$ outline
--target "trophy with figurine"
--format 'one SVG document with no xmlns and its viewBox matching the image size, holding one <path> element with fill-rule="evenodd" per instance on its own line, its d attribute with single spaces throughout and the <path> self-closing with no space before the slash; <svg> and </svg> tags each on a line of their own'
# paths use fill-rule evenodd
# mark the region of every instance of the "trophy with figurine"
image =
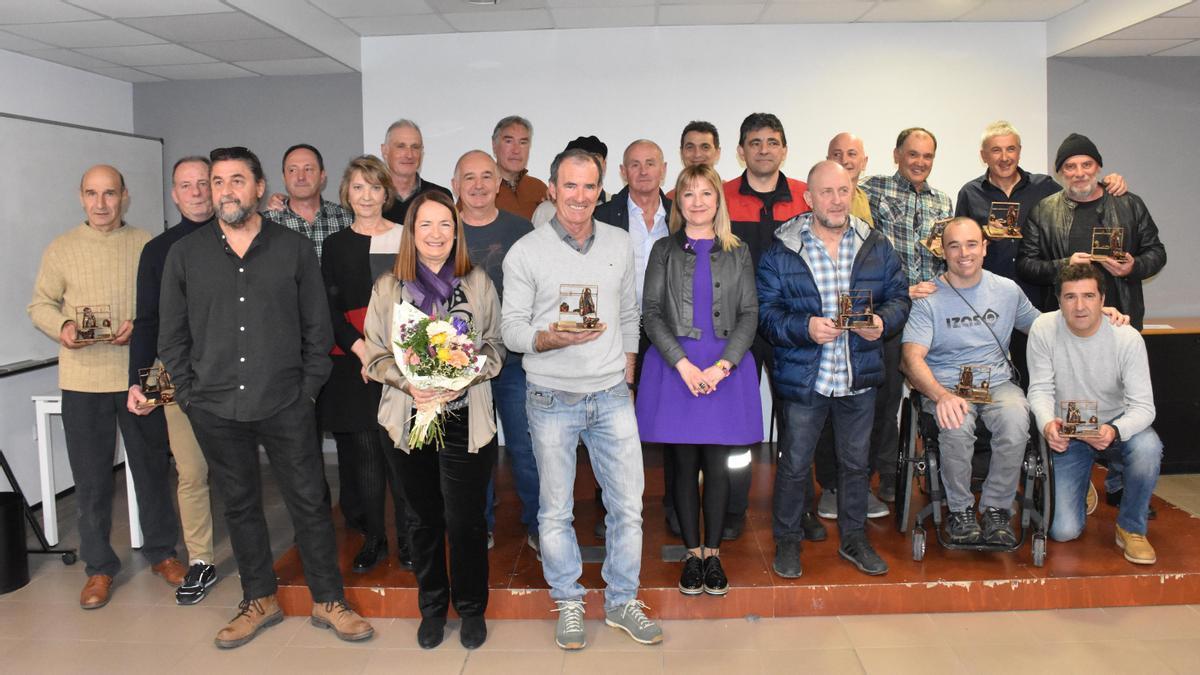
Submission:
<svg viewBox="0 0 1200 675">
<path fill-rule="evenodd" d="M 141 408 L 152 408 L 175 403 L 175 389 L 168 374 L 162 366 L 156 365 L 151 367 L 139 369 L 139 385 L 146 400 L 137 405 Z"/>
<path fill-rule="evenodd" d="M 954 394 L 971 403 L 991 403 L 990 386 L 991 366 L 967 365 L 961 367 L 959 379 L 954 388 Z"/>
<path fill-rule="evenodd" d="M 1124 243 L 1124 230 L 1119 227 L 1095 227 L 1092 232 L 1091 258 L 1098 261 L 1107 259 L 1116 260 L 1123 260 L 1126 254 Z"/>
<path fill-rule="evenodd" d="M 109 305 L 90 305 L 76 308 L 76 318 L 75 322 L 77 334 L 76 341 L 83 343 L 110 342 L 114 339 L 114 333 L 111 315 L 111 309 Z"/>
<path fill-rule="evenodd" d="M 839 294 L 838 309 L 838 314 L 835 320 L 835 326 L 840 329 L 867 328 L 873 326 L 873 317 L 872 292 L 868 290 L 851 290 Z"/>
<path fill-rule="evenodd" d="M 556 325 L 558 330 L 572 332 L 584 332 L 603 331 L 606 326 L 600 322 L 597 310 L 598 293 L 598 285 L 590 284 L 561 284 L 560 289 L 559 319 Z"/>
<path fill-rule="evenodd" d="M 1020 204 L 1016 202 L 991 202 L 987 223 L 983 227 L 985 235 L 992 239 L 1019 239 L 1023 237 L 1018 223 L 1020 210 Z"/>
<path fill-rule="evenodd" d="M 1065 400 L 1059 402 L 1059 413 L 1062 423 L 1060 434 L 1068 438 L 1094 438 L 1100 435 L 1098 415 L 1098 402 L 1094 400 Z"/>
<path fill-rule="evenodd" d="M 944 252 L 942 242 L 942 235 L 947 224 L 951 222 L 954 218 L 944 218 L 934 222 L 927 237 L 918 243 L 933 255 L 938 258 L 944 258 Z"/>
</svg>

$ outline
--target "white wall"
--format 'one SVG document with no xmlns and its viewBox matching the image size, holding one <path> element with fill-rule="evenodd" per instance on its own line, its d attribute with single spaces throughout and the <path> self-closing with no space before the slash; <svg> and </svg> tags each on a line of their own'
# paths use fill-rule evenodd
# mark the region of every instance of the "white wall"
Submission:
<svg viewBox="0 0 1200 675">
<path fill-rule="evenodd" d="M 416 120 L 423 128 L 426 150 L 423 175 L 447 186 L 457 156 L 474 147 L 489 149 L 492 125 L 504 115 L 516 113 L 530 117 L 535 130 L 530 172 L 545 179 L 551 158 L 573 137 L 595 133 L 610 146 L 609 191 L 622 187 L 616 165 L 626 144 L 639 137 L 651 138 L 665 148 L 671 183 L 678 168 L 679 131 L 691 119 L 707 119 L 721 130 L 723 154 L 718 170 L 727 180 L 741 172 L 735 150 L 740 122 L 751 111 L 779 114 L 787 131 L 790 151 L 784 172 L 803 179 L 812 163 L 824 157 L 829 137 L 849 129 L 866 138 L 871 173 L 893 173 L 891 153 L 898 130 L 916 124 L 933 130 L 941 145 L 931 182 L 954 196 L 963 183 L 983 172 L 977 150 L 981 128 L 998 117 L 1011 120 L 1024 134 L 1025 166 L 1041 170 L 1046 164 L 1046 72 L 1042 23 L 986 24 L 876 24 L 596 29 L 367 38 L 363 40 L 363 147 L 376 153 L 387 125 L 401 116 Z"/>
<path fill-rule="evenodd" d="M 130 84 L 52 63 L 0 50 L 0 99 L 0 112 L 8 113 L 127 132 L 133 132 L 132 88 Z M 30 502 L 35 504 L 41 501 L 34 429 L 35 419 L 31 395 L 57 393 L 57 367 L 0 379 L 0 444 Z M 54 428 L 59 490 L 65 489 L 74 484 L 66 461 L 60 422 L 55 421 Z M 3 323 L 28 323 L 28 316 L 2 316 Z M 0 490 L 9 490 L 7 483 L 0 475 Z M 75 194 L 66 194 L 63 199 L 76 200 Z M 22 161 L 22 158 L 5 158 L 6 161 Z"/>
</svg>

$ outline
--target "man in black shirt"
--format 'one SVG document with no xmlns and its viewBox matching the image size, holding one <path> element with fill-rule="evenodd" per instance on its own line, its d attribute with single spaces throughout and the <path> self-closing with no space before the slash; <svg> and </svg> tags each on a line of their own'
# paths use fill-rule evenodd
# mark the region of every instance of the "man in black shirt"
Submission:
<svg viewBox="0 0 1200 675">
<path fill-rule="evenodd" d="M 388 168 L 391 175 L 396 196 L 392 206 L 384 211 L 383 215 L 387 219 L 398 224 L 403 224 L 409 206 L 416 196 L 427 191 L 438 191 L 448 196 L 452 196 L 450 190 L 421 178 L 419 174 L 423 159 L 423 139 L 421 131 L 414 121 L 404 119 L 400 119 L 390 125 L 385 135 L 385 140 L 381 147 L 381 155 Z"/>
<path fill-rule="evenodd" d="M 216 219 L 172 246 L 166 260 L 160 303 L 159 353 L 176 386 L 176 400 L 190 418 L 215 482 L 225 499 L 225 514 L 245 597 L 237 616 L 216 635 L 217 647 L 233 648 L 251 641 L 259 631 L 282 620 L 262 500 L 257 447 L 264 446 L 291 517 L 313 603 L 312 623 L 333 629 L 341 640 L 370 639 L 374 628 L 347 606 L 337 562 L 337 550 L 315 424 L 315 400 L 331 369 L 332 334 L 326 295 L 314 248 L 306 237 L 259 215 L 254 209 L 266 188 L 259 159 L 244 147 L 214 149 L 210 177 Z"/>
</svg>

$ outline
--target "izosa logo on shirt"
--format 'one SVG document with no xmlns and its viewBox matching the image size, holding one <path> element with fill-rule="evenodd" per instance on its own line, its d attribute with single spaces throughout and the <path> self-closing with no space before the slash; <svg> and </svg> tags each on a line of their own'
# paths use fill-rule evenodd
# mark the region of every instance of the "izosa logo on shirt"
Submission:
<svg viewBox="0 0 1200 675">
<path fill-rule="evenodd" d="M 990 325 L 994 325 L 999 318 L 999 314 L 995 311 L 989 308 L 981 316 L 977 315 L 969 315 L 953 317 L 947 317 L 945 321 L 948 328 L 973 328 L 985 324 Z"/>
</svg>

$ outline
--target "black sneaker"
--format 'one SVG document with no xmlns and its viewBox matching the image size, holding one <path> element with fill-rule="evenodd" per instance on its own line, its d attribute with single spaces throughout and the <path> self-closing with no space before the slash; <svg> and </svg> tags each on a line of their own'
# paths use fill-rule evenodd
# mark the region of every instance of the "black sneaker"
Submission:
<svg viewBox="0 0 1200 675">
<path fill-rule="evenodd" d="M 802 568 L 800 560 L 800 542 L 792 540 L 781 540 L 776 542 L 776 551 L 773 563 L 773 569 L 781 578 L 799 578 L 802 574 Z"/>
<path fill-rule="evenodd" d="M 726 513 L 722 533 L 722 540 L 727 541 L 732 541 L 738 539 L 741 535 L 743 531 L 746 517 L 744 513 L 740 514 L 736 514 Z"/>
<path fill-rule="evenodd" d="M 354 559 L 352 568 L 355 573 L 367 573 L 387 557 L 387 552 L 388 548 L 386 540 L 380 539 L 368 539 L 363 545 L 359 552 Z"/>
<path fill-rule="evenodd" d="M 198 562 L 190 566 L 181 585 L 176 589 L 176 599 L 178 605 L 193 605 L 199 603 L 206 595 L 208 588 L 215 584 L 218 578 L 214 565 Z"/>
<path fill-rule="evenodd" d="M 720 560 L 718 556 L 710 556 L 704 559 L 703 568 L 703 591 L 710 595 L 724 596 L 729 590 L 727 578 L 723 570 Z"/>
<path fill-rule="evenodd" d="M 867 539 L 865 533 L 854 533 L 844 536 L 838 551 L 839 555 L 867 575 L 876 576 L 886 574 L 888 570 L 888 566 L 872 547 Z"/>
<path fill-rule="evenodd" d="M 686 595 L 698 595 L 704 592 L 704 584 L 705 578 L 703 561 L 697 556 L 690 554 L 684 559 L 683 568 L 678 586 L 680 592 Z"/>
<path fill-rule="evenodd" d="M 1015 546 L 1017 542 L 1015 535 L 1010 524 L 1011 514 L 1007 509 L 1001 509 L 993 507 L 986 507 L 982 514 L 982 538 L 985 543 L 1001 546 L 1010 547 Z"/>
<path fill-rule="evenodd" d="M 945 527 L 945 534 L 950 543 L 957 544 L 971 545 L 981 543 L 982 535 L 979 524 L 976 520 L 973 507 L 968 507 L 961 512 L 949 511 Z"/>
<path fill-rule="evenodd" d="M 817 516 L 813 512 L 809 511 L 804 513 L 802 517 L 802 528 L 804 532 L 804 538 L 808 541 L 819 542 L 827 539 L 827 529 Z"/>
</svg>

